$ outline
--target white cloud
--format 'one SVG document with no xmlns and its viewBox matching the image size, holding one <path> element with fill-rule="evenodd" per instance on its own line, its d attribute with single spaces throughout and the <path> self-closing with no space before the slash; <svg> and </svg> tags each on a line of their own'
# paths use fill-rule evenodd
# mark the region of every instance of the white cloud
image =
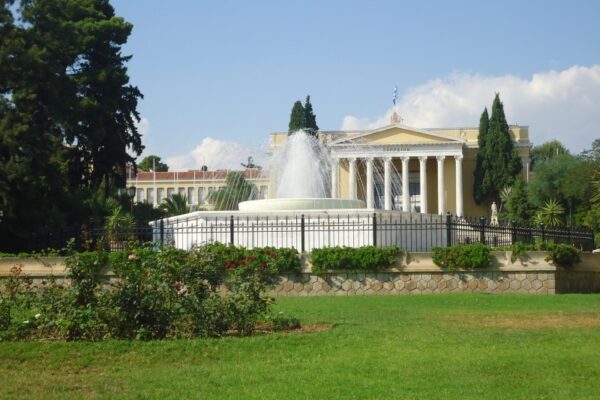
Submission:
<svg viewBox="0 0 600 400">
<path fill-rule="evenodd" d="M 245 163 L 249 156 L 253 156 L 255 161 L 259 165 L 264 165 L 264 158 L 261 152 L 252 149 L 235 142 L 219 140 L 209 137 L 203 139 L 201 143 L 190 152 L 186 154 L 166 158 L 166 162 L 172 170 L 178 170 L 199 169 L 202 165 L 206 165 L 210 170 L 221 169 L 242 169 L 241 162 Z"/>
<path fill-rule="evenodd" d="M 147 136 L 150 132 L 150 123 L 148 119 L 149 118 L 143 117 L 139 120 L 141 121 L 136 122 L 136 126 L 138 130 L 138 133 L 142 135 L 143 140 L 147 138 Z"/>
<path fill-rule="evenodd" d="M 421 128 L 471 126 L 478 126 L 479 118 L 484 107 L 490 108 L 495 92 L 500 92 L 509 124 L 530 125 L 530 139 L 535 145 L 554 139 L 559 140 L 573 151 L 578 152 L 584 148 L 589 148 L 593 140 L 600 137 L 600 64 L 588 67 L 574 66 L 562 71 L 549 71 L 535 74 L 529 79 L 523 79 L 511 75 L 499 76 L 486 76 L 474 74 L 456 73 L 445 79 L 436 79 L 408 90 L 400 99 L 398 108 L 405 124 Z M 372 118 L 360 118 L 353 116 L 346 116 L 342 123 L 342 129 L 347 130 L 376 128 L 388 124 L 393 111 L 391 107 L 383 116 Z"/>
</svg>

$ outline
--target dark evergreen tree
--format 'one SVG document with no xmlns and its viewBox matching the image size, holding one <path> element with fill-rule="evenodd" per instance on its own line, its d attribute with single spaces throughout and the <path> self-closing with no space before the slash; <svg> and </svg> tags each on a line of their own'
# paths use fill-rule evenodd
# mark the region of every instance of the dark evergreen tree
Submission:
<svg viewBox="0 0 600 400">
<path fill-rule="evenodd" d="M 486 107 L 483 112 L 480 118 L 479 129 L 478 141 L 479 151 L 477 155 L 476 163 L 476 167 L 474 173 L 475 177 L 474 182 L 474 188 L 473 192 L 475 200 L 478 204 L 481 202 L 483 195 L 482 185 L 483 181 L 483 161 L 485 158 L 483 155 L 487 148 L 485 145 L 485 141 L 488 131 L 489 121 L 489 117 L 488 112 Z"/>
<path fill-rule="evenodd" d="M 478 155 L 481 159 L 481 182 L 475 193 L 475 200 L 479 202 L 486 200 L 495 200 L 498 204 L 500 201 L 499 194 L 502 189 L 512 185 L 514 178 L 522 169 L 522 164 L 519 156 L 514 146 L 504 112 L 503 105 L 497 93 L 492 106 L 492 113 L 489 122 L 487 133 L 484 137 L 483 142 L 483 147 L 480 147 Z"/>
<path fill-rule="evenodd" d="M 161 161 L 161 157 L 154 155 L 150 155 L 146 157 L 139 163 L 138 168 L 143 171 L 168 172 L 169 168 L 167 164 Z"/>
<path fill-rule="evenodd" d="M 288 134 L 291 134 L 306 127 L 306 120 L 305 111 L 301 101 L 296 101 L 293 106 L 290 117 L 288 128 Z"/>
<path fill-rule="evenodd" d="M 305 120 L 305 128 L 308 133 L 313 136 L 317 135 L 319 128 L 316 121 L 316 117 L 313 111 L 312 105 L 310 101 L 310 94 L 306 98 L 304 106 Z"/>
<path fill-rule="evenodd" d="M 515 179 L 507 205 L 508 216 L 510 220 L 522 224 L 528 222 L 534 213 L 534 208 L 529 199 L 527 184 L 524 181 L 520 175 Z"/>
</svg>

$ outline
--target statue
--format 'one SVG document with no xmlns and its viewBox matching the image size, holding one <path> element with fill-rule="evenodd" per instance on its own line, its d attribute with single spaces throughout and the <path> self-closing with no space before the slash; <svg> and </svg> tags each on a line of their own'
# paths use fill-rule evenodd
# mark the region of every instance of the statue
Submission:
<svg viewBox="0 0 600 400">
<path fill-rule="evenodd" d="M 248 169 L 262 169 L 262 167 L 255 164 L 252 156 L 251 156 L 249 157 L 248 158 L 248 162 L 247 164 L 241 163 L 242 166 Z"/>
<path fill-rule="evenodd" d="M 493 201 L 491 207 L 491 218 L 490 225 L 495 226 L 499 225 L 499 223 L 497 215 L 497 207 L 495 201 Z"/>
</svg>

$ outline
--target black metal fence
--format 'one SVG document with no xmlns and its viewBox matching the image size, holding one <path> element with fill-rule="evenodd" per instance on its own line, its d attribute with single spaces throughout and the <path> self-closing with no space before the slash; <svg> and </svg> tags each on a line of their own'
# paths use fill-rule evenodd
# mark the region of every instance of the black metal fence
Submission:
<svg viewBox="0 0 600 400">
<path fill-rule="evenodd" d="M 492 224 L 484 218 L 474 219 L 456 217 L 449 214 L 445 216 L 414 214 L 384 213 L 363 213 L 343 215 L 313 214 L 285 216 L 239 216 L 219 214 L 209 214 L 199 217 L 170 219 L 157 221 L 150 225 L 116 232 L 100 228 L 75 228 L 31 238 L 31 250 L 54 249 L 64 248 L 70 240 L 70 246 L 79 249 L 102 249 L 114 251 L 126 248 L 136 243 L 152 243 L 156 246 L 170 245 L 185 249 L 211 242 L 221 242 L 247 247 L 293 247 L 303 252 L 322 247 L 335 246 L 357 247 L 367 245 L 383 247 L 393 245 L 409 251 L 430 251 L 434 247 L 442 247 L 464 243 L 483 243 L 492 247 L 508 246 L 517 242 L 532 244 L 539 242 L 568 243 L 584 251 L 591 251 L 594 247 L 594 231 L 564 227 L 549 227 L 506 223 Z"/>
</svg>

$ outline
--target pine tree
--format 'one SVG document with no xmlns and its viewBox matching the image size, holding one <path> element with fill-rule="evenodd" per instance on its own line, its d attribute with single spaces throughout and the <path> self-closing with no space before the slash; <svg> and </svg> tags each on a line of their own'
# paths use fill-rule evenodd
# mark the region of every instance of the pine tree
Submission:
<svg viewBox="0 0 600 400">
<path fill-rule="evenodd" d="M 306 128 L 306 122 L 305 111 L 301 101 L 296 101 L 293 106 L 290 117 L 288 128 L 288 134 L 292 134 L 297 131 Z"/>
<path fill-rule="evenodd" d="M 319 128 L 316 122 L 316 117 L 313 111 L 312 105 L 310 102 L 310 95 L 308 95 L 305 102 L 304 106 L 305 122 L 305 128 L 307 132 L 311 135 L 316 136 Z"/>
<path fill-rule="evenodd" d="M 520 175 L 515 180 L 507 204 L 507 208 L 510 220 L 519 223 L 526 223 L 533 216 L 534 208 L 529 200 L 527 184 L 524 181 Z"/>
<path fill-rule="evenodd" d="M 481 163 L 481 180 L 478 186 L 476 181 L 475 200 L 481 202 L 485 199 L 499 201 L 499 194 L 502 188 L 513 185 L 514 177 L 521 171 L 522 167 L 520 158 L 514 146 L 504 112 L 503 105 L 497 93 L 492 106 L 492 113 L 489 122 L 487 132 L 482 140 L 482 145 L 479 149 L 478 157 Z"/>
<path fill-rule="evenodd" d="M 479 205 L 483 197 L 483 189 L 482 185 L 483 179 L 483 159 L 484 161 L 483 152 L 486 150 L 485 141 L 488 131 L 489 121 L 489 117 L 488 112 L 486 107 L 483 112 L 480 118 L 478 139 L 479 151 L 477 155 L 476 168 L 474 172 L 475 176 L 474 183 L 474 188 L 473 192 L 475 200 Z"/>
</svg>

